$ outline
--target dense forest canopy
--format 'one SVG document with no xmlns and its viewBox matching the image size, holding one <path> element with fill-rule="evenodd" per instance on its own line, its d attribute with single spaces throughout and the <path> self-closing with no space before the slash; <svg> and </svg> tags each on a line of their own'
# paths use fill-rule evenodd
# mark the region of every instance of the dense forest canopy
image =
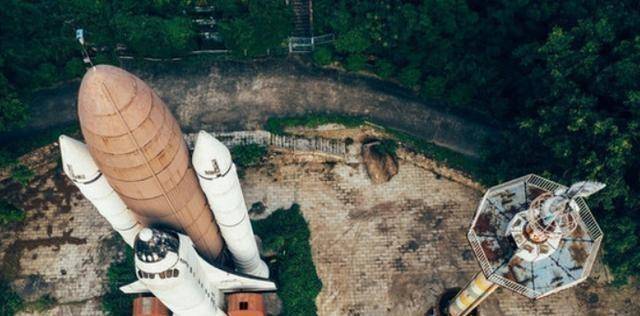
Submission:
<svg viewBox="0 0 640 316">
<path fill-rule="evenodd" d="M 590 203 L 605 231 L 605 260 L 622 283 L 626 276 L 640 274 L 640 247 L 637 227 L 640 222 L 640 83 L 640 4 L 635 1 L 498 1 L 428 0 L 420 1 L 316 0 L 314 4 L 316 29 L 322 32 L 333 32 L 338 36 L 333 50 L 315 51 L 318 62 L 327 62 L 327 54 L 351 70 L 365 69 L 395 80 L 427 99 L 444 100 L 450 109 L 477 114 L 485 120 L 505 129 L 501 137 L 487 144 L 483 163 L 488 175 L 486 182 L 490 184 L 532 172 L 543 174 L 563 183 L 592 178 L 607 183 L 606 190 L 590 198 Z"/>
<path fill-rule="evenodd" d="M 586 179 L 602 181 L 608 185 L 605 190 L 590 198 L 590 204 L 605 231 L 604 258 L 620 281 L 631 275 L 640 275 L 640 243 L 638 236 L 640 218 L 640 85 L 640 3 L 627 0 L 568 0 L 564 1 L 486 0 L 315 0 L 313 4 L 314 34 L 333 33 L 337 37 L 333 45 L 317 47 L 312 56 L 318 64 L 336 63 L 349 71 L 368 71 L 412 89 L 425 100 L 441 100 L 446 109 L 480 118 L 505 130 L 501 136 L 487 144 L 483 164 L 487 176 L 484 182 L 491 184 L 531 172 L 539 173 L 563 183 Z M 173 57 L 183 55 L 198 46 L 198 34 L 189 15 L 194 1 L 138 0 L 40 0 L 28 1 L 6 0 L 0 14 L 0 132 L 18 126 L 28 117 L 20 97 L 32 90 L 82 75 L 84 68 L 73 34 L 78 26 L 85 29 L 97 63 L 113 59 L 118 44 L 124 45 L 128 54 L 149 57 Z M 213 5 L 224 44 L 237 57 L 252 57 L 282 46 L 291 29 L 291 9 L 278 0 L 222 0 L 209 2 Z"/>
<path fill-rule="evenodd" d="M 214 8 L 208 15 L 215 18 L 214 31 L 220 33 L 226 47 L 238 56 L 251 57 L 265 54 L 270 50 L 282 47 L 291 29 L 291 10 L 282 0 L 224 0 L 210 1 L 174 0 L 36 0 L 32 1 L 6 0 L 0 4 L 0 77 L 0 132 L 21 126 L 29 115 L 19 96 L 39 88 L 47 87 L 59 82 L 80 77 L 84 73 L 85 67 L 75 33 L 78 28 L 83 28 L 87 45 L 95 63 L 117 63 L 117 55 L 164 58 L 179 57 L 199 48 L 200 37 L 194 20 L 203 17 L 193 10 L 196 5 Z"/>
</svg>

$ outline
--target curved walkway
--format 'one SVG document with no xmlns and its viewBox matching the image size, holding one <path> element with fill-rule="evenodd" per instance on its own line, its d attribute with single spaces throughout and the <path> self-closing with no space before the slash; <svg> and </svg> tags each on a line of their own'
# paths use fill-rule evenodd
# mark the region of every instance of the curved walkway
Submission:
<svg viewBox="0 0 640 316">
<path fill-rule="evenodd" d="M 157 91 L 169 106 L 182 124 L 185 133 L 202 129 L 221 131 L 253 129 L 262 125 L 269 117 L 299 115 L 311 112 L 320 113 L 335 113 L 362 116 L 382 125 L 402 130 L 438 145 L 469 155 L 477 155 L 483 138 L 496 132 L 490 126 L 437 110 L 438 104 L 425 104 L 413 96 L 410 92 L 391 83 L 371 78 L 344 73 L 340 71 L 310 67 L 290 59 L 272 59 L 252 62 L 214 62 L 200 68 L 180 62 L 159 64 L 151 69 L 140 70 L 125 67 L 143 78 Z M 77 121 L 75 104 L 78 82 L 71 82 L 56 88 L 36 92 L 30 102 L 34 114 L 29 130 Z"/>
</svg>

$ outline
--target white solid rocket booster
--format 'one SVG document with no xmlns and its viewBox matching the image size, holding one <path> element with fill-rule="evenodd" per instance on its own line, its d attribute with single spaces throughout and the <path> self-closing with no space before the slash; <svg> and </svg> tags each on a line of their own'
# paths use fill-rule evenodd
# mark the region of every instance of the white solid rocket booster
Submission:
<svg viewBox="0 0 640 316">
<path fill-rule="evenodd" d="M 227 147 L 208 133 L 201 131 L 198 135 L 192 157 L 193 166 L 196 171 L 200 185 L 206 196 L 227 246 L 233 257 L 236 267 L 240 272 L 268 279 L 269 273 L 268 267 L 260 257 L 240 185 L 235 165 L 231 159 L 231 155 Z"/>
<path fill-rule="evenodd" d="M 127 244 L 133 247 L 133 242 L 137 234 L 142 228 L 132 213 L 113 189 L 102 174 L 91 156 L 85 144 L 79 141 L 64 135 L 59 136 L 59 142 L 63 167 L 64 172 L 69 178 L 79 189 L 84 196 L 95 206 L 98 211 L 122 237 Z"/>
</svg>

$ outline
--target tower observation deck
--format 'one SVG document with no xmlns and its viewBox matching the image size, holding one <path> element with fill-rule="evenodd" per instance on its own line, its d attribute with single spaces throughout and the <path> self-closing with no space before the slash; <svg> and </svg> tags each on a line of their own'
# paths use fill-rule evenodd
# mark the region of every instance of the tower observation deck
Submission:
<svg viewBox="0 0 640 316">
<path fill-rule="evenodd" d="M 602 241 L 603 234 L 586 203 L 584 198 L 602 189 L 604 184 L 593 182 L 579 182 L 569 187 L 564 186 L 536 175 L 531 174 L 488 189 L 480 203 L 467 236 L 481 270 L 467 286 L 461 290 L 442 313 L 450 315 L 467 315 L 490 294 L 500 286 L 532 299 L 538 299 L 576 285 L 586 279 L 590 273 Z"/>
</svg>

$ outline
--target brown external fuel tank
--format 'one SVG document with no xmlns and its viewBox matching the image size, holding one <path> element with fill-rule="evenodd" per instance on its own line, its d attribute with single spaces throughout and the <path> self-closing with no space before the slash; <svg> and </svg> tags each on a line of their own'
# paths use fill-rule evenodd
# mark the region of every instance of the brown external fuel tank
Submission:
<svg viewBox="0 0 640 316">
<path fill-rule="evenodd" d="M 81 82 L 78 99 L 78 113 L 82 132 L 91 154 L 110 184 L 144 225 L 163 225 L 185 233 L 192 239 L 198 251 L 205 259 L 214 260 L 220 254 L 223 244 L 217 225 L 191 165 L 189 154 L 178 123 L 164 103 L 145 82 L 128 72 L 114 66 L 100 65 L 89 69 Z"/>
</svg>

